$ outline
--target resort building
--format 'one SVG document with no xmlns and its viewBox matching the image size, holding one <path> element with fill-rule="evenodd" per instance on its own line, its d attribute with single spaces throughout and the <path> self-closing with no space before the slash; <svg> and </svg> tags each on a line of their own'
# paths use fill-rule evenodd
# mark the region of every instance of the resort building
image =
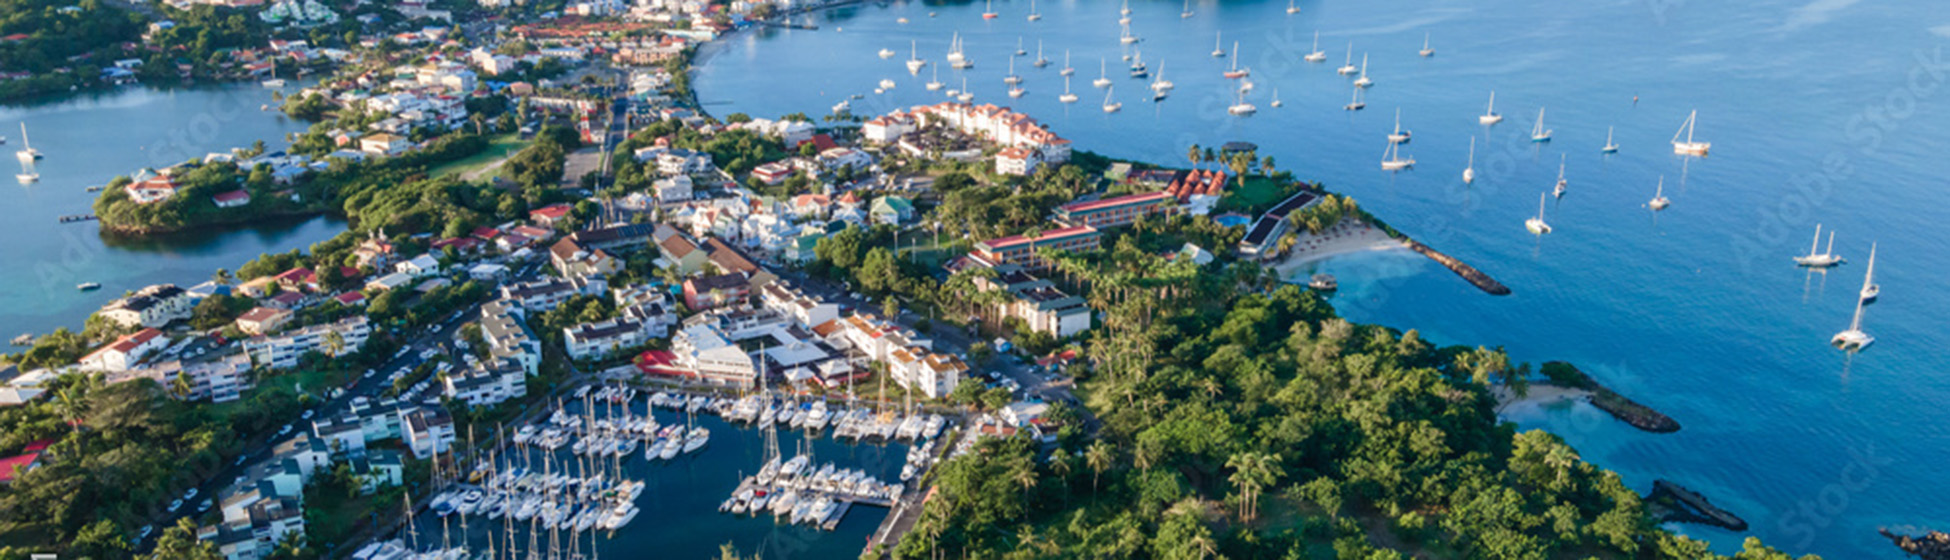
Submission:
<svg viewBox="0 0 1950 560">
<path fill-rule="evenodd" d="M 1151 192 L 1085 202 L 1077 202 L 1058 207 L 1055 218 L 1062 223 L 1074 226 L 1087 226 L 1099 229 L 1127 225 L 1149 215 L 1173 213 L 1177 207 L 1175 198 L 1167 192 Z"/>
<path fill-rule="evenodd" d="M 1083 225 L 1046 231 L 1033 238 L 1020 235 L 984 241 L 976 244 L 969 256 L 987 266 L 1010 264 L 1034 270 L 1048 266 L 1035 252 L 1044 248 L 1067 251 L 1085 251 L 1098 249 L 1101 238 L 1100 232 L 1094 227 Z"/>
<path fill-rule="evenodd" d="M 1287 216 L 1318 201 L 1317 193 L 1309 191 L 1302 191 L 1281 202 L 1260 217 L 1238 244 L 1238 250 L 1241 257 L 1249 259 L 1263 259 L 1273 256 L 1279 240 L 1287 232 L 1288 226 Z"/>
<path fill-rule="evenodd" d="M 993 278 L 977 276 L 974 283 L 983 290 L 1001 290 L 1010 296 L 1009 300 L 988 310 L 992 321 L 1011 317 L 1020 320 L 1033 331 L 1046 333 L 1059 338 L 1071 336 L 1088 330 L 1091 325 L 1091 312 L 1082 298 L 1064 293 L 1047 280 L 1035 277 L 1018 266 L 1005 264 L 994 267 L 996 273 Z"/>
</svg>

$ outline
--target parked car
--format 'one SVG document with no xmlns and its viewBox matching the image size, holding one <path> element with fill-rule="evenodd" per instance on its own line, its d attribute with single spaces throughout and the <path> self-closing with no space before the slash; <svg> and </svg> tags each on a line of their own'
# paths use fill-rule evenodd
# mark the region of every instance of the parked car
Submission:
<svg viewBox="0 0 1950 560">
<path fill-rule="evenodd" d="M 177 511 L 181 508 L 183 504 L 183 500 L 178 499 L 174 501 L 169 505 L 168 510 L 169 512 L 173 513 Z"/>
<path fill-rule="evenodd" d="M 199 488 L 192 487 L 187 490 L 183 496 L 182 499 L 186 501 L 194 499 L 199 493 Z"/>
<path fill-rule="evenodd" d="M 198 504 L 198 508 L 197 510 L 199 513 L 206 512 L 212 508 L 214 504 L 212 500 L 206 498 Z"/>
<path fill-rule="evenodd" d="M 301 419 L 310 420 L 315 414 L 314 410 L 310 409 L 305 409 L 301 414 Z"/>
<path fill-rule="evenodd" d="M 139 531 L 135 540 L 139 543 L 146 539 L 154 531 L 153 525 L 144 525 Z"/>
<path fill-rule="evenodd" d="M 287 424 L 279 431 L 277 435 L 281 436 L 289 434 L 293 429 L 293 425 Z"/>
<path fill-rule="evenodd" d="M 233 463 L 233 466 L 240 466 L 246 462 L 250 457 L 247 455 L 239 455 Z"/>
</svg>

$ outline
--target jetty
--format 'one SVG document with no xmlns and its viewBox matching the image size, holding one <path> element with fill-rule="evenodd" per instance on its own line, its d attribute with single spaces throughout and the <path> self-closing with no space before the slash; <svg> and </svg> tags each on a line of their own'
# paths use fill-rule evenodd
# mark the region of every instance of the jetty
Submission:
<svg viewBox="0 0 1950 560">
<path fill-rule="evenodd" d="M 1678 484 L 1664 480 L 1655 480 L 1653 492 L 1648 496 L 1648 502 L 1653 505 L 1652 511 L 1660 520 L 1703 524 L 1740 532 L 1748 530 L 1748 523 L 1732 513 L 1714 506 L 1703 496 Z"/>
<path fill-rule="evenodd" d="M 1681 427 L 1677 421 L 1650 407 L 1632 400 L 1602 385 L 1589 375 L 1568 362 L 1552 361 L 1540 365 L 1540 371 L 1554 382 L 1591 391 L 1590 403 L 1617 419 L 1643 431 L 1655 433 L 1669 433 L 1678 431 Z"/>
<path fill-rule="evenodd" d="M 98 217 L 92 214 L 77 214 L 75 215 L 67 215 L 59 216 L 58 219 L 59 223 L 71 223 L 89 221 L 94 221 L 99 219 Z"/>
<path fill-rule="evenodd" d="M 1512 291 L 1486 274 L 1459 260 L 1442 253 L 1416 240 L 1410 239 L 1405 241 L 1406 245 L 1411 249 L 1441 264 L 1478 288 L 1492 295 L 1510 295 Z"/>
</svg>

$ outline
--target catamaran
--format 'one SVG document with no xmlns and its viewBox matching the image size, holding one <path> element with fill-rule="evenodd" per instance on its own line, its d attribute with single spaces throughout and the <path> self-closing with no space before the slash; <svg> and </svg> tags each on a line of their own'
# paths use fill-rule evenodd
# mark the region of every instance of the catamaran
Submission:
<svg viewBox="0 0 1950 560">
<path fill-rule="evenodd" d="M 1429 33 L 1425 31 L 1425 41 L 1421 50 L 1419 51 L 1419 55 L 1423 57 L 1430 57 L 1435 54 L 1435 50 L 1430 46 L 1429 37 Z"/>
<path fill-rule="evenodd" d="M 1615 153 L 1620 149 L 1613 141 L 1613 127 L 1608 126 L 1607 139 L 1606 144 L 1601 149 L 1601 153 L 1610 154 Z"/>
<path fill-rule="evenodd" d="M 1467 185 L 1472 184 L 1475 177 L 1475 173 L 1473 169 L 1473 156 L 1475 140 L 1474 135 L 1471 138 L 1468 158 L 1465 169 L 1462 173 L 1463 182 Z"/>
<path fill-rule="evenodd" d="M 1850 327 L 1846 330 L 1836 334 L 1831 339 L 1831 344 L 1839 349 L 1847 351 L 1858 351 L 1865 348 L 1874 342 L 1875 338 L 1862 330 L 1863 313 L 1870 298 L 1858 298 Z M 1863 289 L 1866 294 L 1872 285 L 1872 276 L 1865 274 L 1865 285 Z"/>
<path fill-rule="evenodd" d="M 1352 75 L 1360 71 L 1352 62 L 1352 43 L 1350 42 L 1348 46 L 1347 58 L 1343 66 L 1337 69 L 1337 73 L 1341 75 Z"/>
<path fill-rule="evenodd" d="M 1303 57 L 1305 61 L 1316 63 L 1324 62 L 1327 56 L 1324 50 L 1318 49 L 1318 43 L 1319 33 L 1316 29 L 1313 40 L 1313 46 L 1308 54 Z"/>
<path fill-rule="evenodd" d="M 1561 197 L 1567 192 L 1568 182 L 1565 176 L 1565 163 L 1567 158 L 1565 154 L 1560 154 L 1560 170 L 1553 190 L 1554 196 Z"/>
<path fill-rule="evenodd" d="M 1550 142 L 1553 131 L 1544 127 L 1544 109 L 1540 108 L 1539 116 L 1537 120 L 1534 124 L 1531 136 L 1531 141 L 1535 143 Z"/>
<path fill-rule="evenodd" d="M 1544 220 L 1544 214 L 1546 198 L 1546 193 L 1540 193 L 1539 210 L 1537 216 L 1526 220 L 1525 225 L 1526 229 L 1534 234 L 1541 235 L 1549 233 L 1553 230 Z"/>
<path fill-rule="evenodd" d="M 1107 76 L 1107 59 L 1100 59 L 1100 78 L 1093 81 L 1093 87 L 1106 88 L 1111 86 L 1112 82 Z"/>
<path fill-rule="evenodd" d="M 1872 249 L 1868 264 L 1863 286 L 1860 291 L 1859 295 L 1860 301 L 1869 302 L 1876 300 L 1879 296 L 1879 285 L 1874 282 L 1874 274 L 1876 251 L 1876 245 L 1872 242 Z"/>
<path fill-rule="evenodd" d="M 1484 115 L 1479 116 L 1479 123 L 1483 125 L 1493 125 L 1499 123 L 1503 120 L 1502 116 L 1494 111 L 1494 90 L 1490 94 L 1489 104 Z"/>
<path fill-rule="evenodd" d="M 1402 129 L 1400 123 L 1400 109 L 1398 108 L 1395 115 L 1395 124 L 1393 132 L 1387 136 L 1388 140 L 1391 144 L 1397 144 L 1409 142 L 1412 136 L 1411 132 Z"/>
<path fill-rule="evenodd" d="M 22 149 L 17 151 L 16 154 L 19 159 L 30 161 L 42 159 L 44 156 L 41 152 L 31 147 L 31 142 L 24 122 L 20 123 L 23 146 Z"/>
<path fill-rule="evenodd" d="M 1360 87 L 1364 88 L 1369 87 L 1373 84 L 1373 80 L 1367 75 L 1368 56 L 1364 52 L 1363 61 L 1360 70 L 1360 75 L 1353 83 L 1356 87 Z"/>
<path fill-rule="evenodd" d="M 1682 155 L 1707 156 L 1711 146 L 1710 142 L 1701 142 L 1695 141 L 1693 135 L 1696 122 L 1697 112 L 1695 109 L 1689 116 L 1675 135 L 1672 140 L 1675 154 Z M 1681 135 L 1685 136 L 1685 141 L 1680 140 Z"/>
<path fill-rule="evenodd" d="M 1224 77 L 1230 79 L 1238 79 L 1246 77 L 1251 74 L 1250 68 L 1240 68 L 1238 61 L 1238 42 L 1235 42 L 1232 53 L 1232 57 L 1230 69 L 1222 74 Z"/>
<path fill-rule="evenodd" d="M 1120 111 L 1122 106 L 1121 102 L 1115 102 L 1112 98 L 1113 88 L 1106 86 L 1106 97 L 1102 108 L 1105 113 L 1114 113 Z"/>
<path fill-rule="evenodd" d="M 1815 268 L 1828 268 L 1844 262 L 1844 258 L 1832 252 L 1834 233 L 1831 229 L 1827 249 L 1821 253 L 1816 252 L 1820 242 L 1821 225 L 1818 224 L 1809 254 L 1793 258 L 1799 266 Z"/>
<path fill-rule="evenodd" d="M 1663 210 L 1669 206 L 1671 202 L 1667 197 L 1663 196 L 1663 176 L 1661 176 L 1658 185 L 1655 190 L 1655 197 L 1649 201 L 1648 206 L 1655 211 Z"/>
<path fill-rule="evenodd" d="M 1381 169 L 1388 171 L 1396 171 L 1406 169 L 1412 167 L 1416 161 L 1411 157 L 1406 159 L 1402 159 L 1399 153 L 1399 143 L 1390 142 L 1384 154 L 1384 157 L 1381 162 Z"/>
<path fill-rule="evenodd" d="M 920 69 L 927 65 L 927 61 L 918 57 L 917 44 L 911 40 L 910 59 L 906 62 L 906 66 L 911 74 L 917 74 Z"/>
</svg>

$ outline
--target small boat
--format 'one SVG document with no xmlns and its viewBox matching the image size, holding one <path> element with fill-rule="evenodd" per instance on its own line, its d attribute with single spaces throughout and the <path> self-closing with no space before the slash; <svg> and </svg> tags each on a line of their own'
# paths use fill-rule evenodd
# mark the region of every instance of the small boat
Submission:
<svg viewBox="0 0 1950 560">
<path fill-rule="evenodd" d="M 1225 57 L 1227 54 L 1223 47 L 1222 38 L 1222 32 L 1215 35 L 1215 49 L 1211 54 L 1212 57 L 1217 58 Z"/>
<path fill-rule="evenodd" d="M 1655 197 L 1649 201 L 1648 206 L 1655 211 L 1663 210 L 1669 206 L 1671 202 L 1667 197 L 1663 196 L 1663 176 L 1661 176 L 1658 185 L 1655 190 Z"/>
<path fill-rule="evenodd" d="M 1279 99 L 1277 87 L 1273 92 L 1272 98 L 1269 103 L 1270 107 L 1275 108 L 1279 108 L 1283 106 L 1283 102 Z"/>
<path fill-rule="evenodd" d="M 1078 100 L 1078 96 L 1071 92 L 1070 85 L 1070 79 L 1065 76 L 1065 89 L 1063 94 L 1059 96 L 1059 101 L 1063 103 L 1073 103 Z"/>
<path fill-rule="evenodd" d="M 1613 141 L 1613 127 L 1608 126 L 1607 139 L 1606 144 L 1601 149 L 1601 153 L 1610 154 L 1618 152 L 1619 148 Z"/>
<path fill-rule="evenodd" d="M 884 59 L 890 59 L 897 54 L 892 49 L 884 48 L 878 51 L 879 58 Z"/>
<path fill-rule="evenodd" d="M 1562 197 L 1567 190 L 1568 182 L 1565 176 L 1565 170 L 1566 154 L 1560 154 L 1560 170 L 1553 191 L 1555 197 Z"/>
<path fill-rule="evenodd" d="M 1553 131 L 1544 127 L 1544 109 L 1540 108 L 1539 116 L 1537 120 L 1534 124 L 1531 136 L 1531 142 L 1536 143 L 1550 142 Z"/>
<path fill-rule="evenodd" d="M 993 11 L 992 6 L 992 0 L 991 0 L 985 4 L 985 10 L 981 17 L 984 19 L 995 19 L 999 17 L 999 14 Z"/>
<path fill-rule="evenodd" d="M 37 182 L 39 179 L 38 173 L 30 171 L 16 174 L 16 179 L 21 183 L 25 184 Z"/>
<path fill-rule="evenodd" d="M 1059 73 L 1062 76 L 1066 77 L 1074 75 L 1075 71 L 1070 62 L 1071 59 L 1069 50 L 1066 49 L 1065 54 L 1065 67 L 1062 68 Z"/>
<path fill-rule="evenodd" d="M 1330 274 L 1322 273 L 1312 275 L 1309 281 L 1308 286 L 1318 291 L 1333 291 L 1338 289 L 1337 279 Z"/>
<path fill-rule="evenodd" d="M 1239 79 L 1247 77 L 1251 74 L 1250 68 L 1240 68 L 1238 64 L 1238 43 L 1235 42 L 1230 69 L 1223 73 L 1224 77 L 1230 79 Z"/>
<path fill-rule="evenodd" d="M 889 90 L 894 89 L 897 84 L 892 79 L 884 79 L 879 81 L 878 86 L 880 90 Z"/>
<path fill-rule="evenodd" d="M 1818 224 L 1813 243 L 1811 245 L 1810 253 L 1804 256 L 1794 257 L 1795 262 L 1801 266 L 1815 268 L 1828 268 L 1844 262 L 1844 258 L 1832 252 L 1834 233 L 1831 229 L 1827 250 L 1816 254 L 1816 250 L 1820 242 L 1821 225 Z"/>
<path fill-rule="evenodd" d="M 1544 219 L 1544 213 L 1546 198 L 1546 193 L 1540 193 L 1539 210 L 1537 216 L 1526 220 L 1525 225 L 1526 229 L 1532 233 L 1538 235 L 1549 234 L 1552 230 L 1551 226 L 1546 223 Z"/>
<path fill-rule="evenodd" d="M 1026 92 L 1026 90 L 1020 87 L 1011 87 L 1007 93 L 1010 98 L 1021 98 Z"/>
<path fill-rule="evenodd" d="M 1027 16 L 1027 21 L 1033 22 L 1040 21 L 1043 16 L 1037 11 L 1034 0 L 1031 0 L 1030 12 Z"/>
<path fill-rule="evenodd" d="M 897 24 L 906 24 L 910 23 L 909 18 L 902 17 L 897 19 Z"/>
<path fill-rule="evenodd" d="M 690 453 L 698 450 L 708 443 L 710 436 L 710 432 L 707 428 L 697 427 L 691 429 L 685 438 L 681 451 L 683 453 Z"/>
<path fill-rule="evenodd" d="M 1129 1 L 1125 0 L 1122 5 L 1120 12 L 1120 16 L 1127 16 L 1131 15 L 1132 11 L 1129 7 Z"/>
<path fill-rule="evenodd" d="M 1228 108 L 1228 113 L 1237 116 L 1246 116 L 1254 114 L 1257 110 L 1256 106 L 1243 100 L 1243 95 L 1241 95 L 1238 102 Z"/>
<path fill-rule="evenodd" d="M 1364 52 L 1363 61 L 1360 70 L 1360 76 L 1352 83 L 1357 87 L 1365 88 L 1373 86 L 1373 80 L 1367 74 L 1368 57 Z"/>
<path fill-rule="evenodd" d="M 30 161 L 43 159 L 44 155 L 39 151 L 31 147 L 31 140 L 28 135 L 24 121 L 20 124 L 23 143 L 23 148 L 15 153 L 18 158 L 25 161 Z"/>
<path fill-rule="evenodd" d="M 1395 117 L 1395 124 L 1394 131 L 1387 136 L 1388 142 L 1396 144 L 1406 143 L 1411 140 L 1412 132 L 1403 130 L 1400 125 L 1400 110 L 1398 107 Z"/>
<path fill-rule="evenodd" d="M 1405 159 L 1401 158 L 1399 151 L 1399 144 L 1390 142 L 1384 154 L 1384 158 L 1381 162 L 1381 168 L 1386 171 L 1398 171 L 1408 169 L 1414 165 L 1415 161 L 1412 157 Z"/>
<path fill-rule="evenodd" d="M 938 76 L 938 67 L 935 68 L 933 79 L 925 85 L 926 91 L 937 91 L 943 88 L 945 84 L 939 81 Z"/>
<path fill-rule="evenodd" d="M 1472 135 L 1469 150 L 1469 154 L 1465 170 L 1462 173 L 1463 182 L 1467 185 L 1472 184 L 1475 177 L 1475 173 L 1473 167 L 1473 156 L 1475 139 Z"/>
<path fill-rule="evenodd" d="M 1019 36 L 1018 44 L 1018 48 L 1014 51 L 1013 55 L 1019 57 L 1027 55 L 1028 51 L 1024 47 L 1023 39 Z"/>
<path fill-rule="evenodd" d="M 1348 111 L 1358 111 L 1364 109 L 1366 105 L 1362 98 L 1361 92 L 1364 91 L 1359 88 L 1353 88 L 1353 100 L 1348 104 L 1344 106 L 1344 109 Z"/>
<path fill-rule="evenodd" d="M 1102 109 L 1106 113 L 1114 113 L 1121 110 L 1122 104 L 1118 102 L 1114 102 L 1112 98 L 1112 88 L 1106 86 L 1106 97 Z"/>
<path fill-rule="evenodd" d="M 850 108 L 850 100 L 843 100 L 832 107 L 832 113 L 839 114 L 848 112 Z"/>
<path fill-rule="evenodd" d="M 1672 140 L 1675 154 L 1682 155 L 1707 156 L 1711 146 L 1709 142 L 1696 142 L 1693 137 L 1697 114 L 1696 109 L 1689 116 L 1675 135 Z M 1680 140 L 1681 135 L 1685 135 L 1685 141 Z"/>
<path fill-rule="evenodd" d="M 962 87 L 960 92 L 957 96 L 958 100 L 963 103 L 967 103 L 973 100 L 974 94 L 967 88 L 966 77 L 964 74 Z"/>
<path fill-rule="evenodd" d="M 1130 33 L 1128 23 L 1125 23 L 1122 29 L 1120 37 L 1120 44 L 1128 45 L 1133 44 L 1139 41 L 1138 37 Z"/>
<path fill-rule="evenodd" d="M 1037 68 L 1043 68 L 1048 66 L 1051 62 L 1043 55 L 1043 47 L 1042 40 L 1039 40 L 1036 59 L 1032 63 L 1032 65 Z"/>
<path fill-rule="evenodd" d="M 1859 296 L 1860 300 L 1866 302 L 1871 302 L 1875 300 L 1879 297 L 1879 285 L 1874 282 L 1874 274 L 1876 255 L 1876 244 L 1872 243 L 1871 255 L 1869 259 L 1863 286 L 1860 291 Z"/>
<path fill-rule="evenodd" d="M 1351 75 L 1356 74 L 1359 70 L 1352 62 L 1352 43 L 1350 42 L 1348 47 L 1347 58 L 1343 66 L 1337 69 L 1337 73 L 1341 75 Z"/>
<path fill-rule="evenodd" d="M 1846 330 L 1836 334 L 1831 339 L 1831 344 L 1837 348 L 1847 351 L 1858 351 L 1865 348 L 1874 342 L 1875 338 L 1862 330 L 1862 323 L 1865 306 L 1874 296 L 1870 294 L 1870 290 L 1876 286 L 1872 282 L 1872 268 L 1865 276 L 1863 292 L 1865 297 L 1858 298 L 1850 327 Z M 1873 263 L 1873 246 L 1871 265 Z M 1875 288 L 1878 293 L 1880 288 Z"/>
<path fill-rule="evenodd" d="M 1162 72 L 1163 65 L 1161 61 L 1159 70 L 1156 74 L 1154 79 L 1150 86 L 1155 92 L 1164 92 L 1169 91 L 1175 88 L 1175 83 L 1164 78 Z"/>
<path fill-rule="evenodd" d="M 1008 65 L 1009 71 L 1007 75 L 1003 78 L 1003 82 L 1008 85 L 1015 85 L 1020 84 L 1023 80 L 1020 76 L 1015 73 L 1013 69 L 1013 58 L 1011 58 Z"/>
<path fill-rule="evenodd" d="M 1107 59 L 1100 59 L 1100 78 L 1093 81 L 1093 86 L 1100 88 L 1107 88 L 1111 86 L 1112 82 L 1107 76 Z"/>
<path fill-rule="evenodd" d="M 76 286 L 79 291 L 91 291 L 101 288 L 101 284 L 94 282 L 83 282 Z"/>
<path fill-rule="evenodd" d="M 1479 123 L 1483 125 L 1493 125 L 1499 123 L 1503 120 L 1502 116 L 1494 111 L 1494 90 L 1490 94 L 1489 104 L 1484 115 L 1479 116 Z"/>
<path fill-rule="evenodd" d="M 1325 51 L 1318 48 L 1318 42 L 1319 34 L 1316 30 L 1313 40 L 1313 46 L 1308 54 L 1303 57 L 1304 61 L 1315 63 L 1324 62 L 1327 57 Z"/>
<path fill-rule="evenodd" d="M 905 63 L 907 68 L 911 74 L 918 74 L 918 71 L 927 64 L 926 60 L 919 58 L 918 55 L 917 47 L 914 41 L 911 41 L 910 55 L 910 59 Z"/>
<path fill-rule="evenodd" d="M 1423 47 L 1418 53 L 1421 57 L 1430 57 L 1435 54 L 1435 50 L 1430 46 L 1429 37 L 1429 33 L 1425 32 L 1425 41 Z"/>
<path fill-rule="evenodd" d="M 1188 19 L 1194 16 L 1195 12 L 1191 9 L 1190 0 L 1185 0 L 1181 13 L 1181 18 Z"/>
<path fill-rule="evenodd" d="M 1149 76 L 1148 66 L 1141 60 L 1141 52 L 1136 52 L 1133 57 L 1129 72 L 1130 77 L 1136 79 L 1142 79 Z"/>
</svg>

